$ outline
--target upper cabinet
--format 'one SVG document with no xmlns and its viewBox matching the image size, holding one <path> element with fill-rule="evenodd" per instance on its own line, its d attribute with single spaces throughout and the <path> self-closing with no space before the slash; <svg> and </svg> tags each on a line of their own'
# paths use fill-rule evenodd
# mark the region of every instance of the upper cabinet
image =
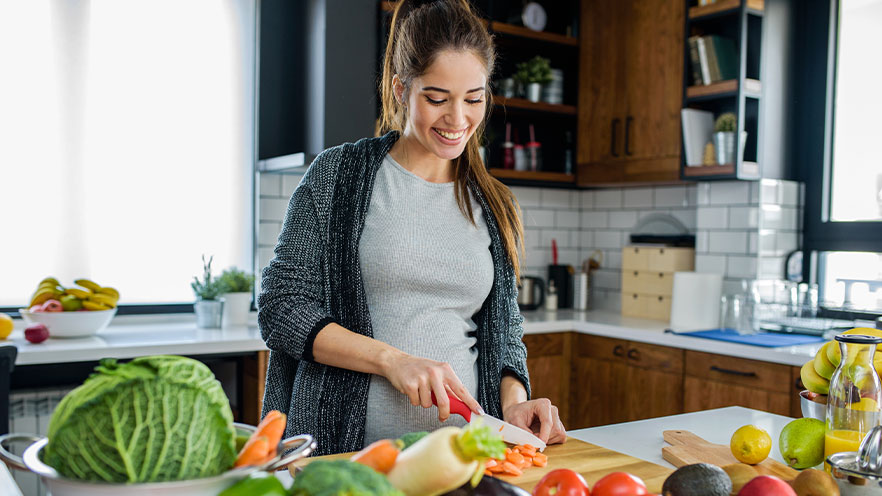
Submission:
<svg viewBox="0 0 882 496">
<path fill-rule="evenodd" d="M 637 183 L 677 182 L 680 177 L 680 109 L 683 87 L 683 26 L 685 11 L 681 3 L 668 0 L 623 0 L 615 2 L 600 2 L 583 0 L 581 8 L 581 36 L 578 132 L 579 137 L 577 178 L 579 186 L 587 186 Z"/>
</svg>

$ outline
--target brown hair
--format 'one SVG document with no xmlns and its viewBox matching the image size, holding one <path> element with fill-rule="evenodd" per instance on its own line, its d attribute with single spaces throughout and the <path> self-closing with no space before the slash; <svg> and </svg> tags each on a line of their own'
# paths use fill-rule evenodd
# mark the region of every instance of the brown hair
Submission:
<svg viewBox="0 0 882 496">
<path fill-rule="evenodd" d="M 492 105 L 489 83 L 496 57 L 492 38 L 478 17 L 473 13 L 467 0 L 398 0 L 394 9 L 380 84 L 382 111 L 377 130 L 378 135 L 394 130 L 403 132 L 406 122 L 406 111 L 395 97 L 392 82 L 394 75 L 398 75 L 407 92 L 413 79 L 425 73 L 440 52 L 445 50 L 470 51 L 482 61 L 487 69 L 488 87 L 486 96 L 487 114 L 467 143 L 463 155 L 453 160 L 456 201 L 463 214 L 474 224 L 471 204 L 468 200 L 470 183 L 474 185 L 484 196 L 497 223 L 504 247 L 516 275 L 520 276 L 520 262 L 523 252 L 523 230 L 518 203 L 511 190 L 489 174 L 479 153 L 479 149 L 487 119 Z"/>
</svg>

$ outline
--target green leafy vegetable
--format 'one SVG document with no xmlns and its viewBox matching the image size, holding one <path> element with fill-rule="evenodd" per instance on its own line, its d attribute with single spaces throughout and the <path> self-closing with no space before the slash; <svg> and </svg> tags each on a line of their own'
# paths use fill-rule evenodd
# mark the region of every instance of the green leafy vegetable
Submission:
<svg viewBox="0 0 882 496">
<path fill-rule="evenodd" d="M 456 439 L 457 446 L 465 458 L 470 460 L 477 459 L 495 458 L 500 459 L 504 458 L 505 452 L 505 445 L 497 433 L 488 427 L 477 423 L 471 423 L 463 429 Z"/>
<path fill-rule="evenodd" d="M 248 477 L 239 481 L 235 484 L 221 492 L 218 496 L 287 496 L 288 492 L 280 480 L 272 474 L 258 471 L 253 473 Z"/>
<path fill-rule="evenodd" d="M 428 435 L 428 431 L 419 431 L 415 432 L 412 432 L 405 434 L 399 439 L 403 444 L 402 451 L 408 448 L 415 443 L 420 440 L 427 435 Z"/>
<path fill-rule="evenodd" d="M 64 397 L 51 417 L 48 432 L 49 442 L 43 454 L 43 460 L 66 478 L 115 482 L 146 482 L 184 480 L 217 475 L 231 468 L 236 456 L 232 413 L 227 399 L 220 384 L 204 364 L 188 358 L 173 356 L 139 357 L 123 365 L 113 360 L 103 360 L 94 373 L 80 386 Z"/>
<path fill-rule="evenodd" d="M 306 466 L 303 471 L 297 474 L 291 489 L 292 496 L 404 496 L 402 492 L 394 488 L 386 477 L 367 466 L 346 460 L 336 460 L 334 461 L 315 461 Z"/>
</svg>

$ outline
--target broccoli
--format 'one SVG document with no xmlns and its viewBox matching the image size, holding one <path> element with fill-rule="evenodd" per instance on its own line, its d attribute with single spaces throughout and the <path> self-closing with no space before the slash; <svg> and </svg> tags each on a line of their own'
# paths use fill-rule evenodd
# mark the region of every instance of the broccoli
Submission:
<svg viewBox="0 0 882 496">
<path fill-rule="evenodd" d="M 419 431 L 417 432 L 411 432 L 403 435 L 399 439 L 403 444 L 402 451 L 408 448 L 415 443 L 420 440 L 429 433 L 425 431 Z"/>
<path fill-rule="evenodd" d="M 336 460 L 334 461 L 315 461 L 306 466 L 303 471 L 297 474 L 291 489 L 291 496 L 404 496 L 403 493 L 393 487 L 385 476 L 364 465 L 346 460 Z"/>
</svg>

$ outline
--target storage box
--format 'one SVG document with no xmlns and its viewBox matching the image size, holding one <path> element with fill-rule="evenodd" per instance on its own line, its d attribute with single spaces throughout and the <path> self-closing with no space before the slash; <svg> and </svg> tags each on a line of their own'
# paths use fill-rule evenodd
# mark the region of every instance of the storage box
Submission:
<svg viewBox="0 0 882 496">
<path fill-rule="evenodd" d="M 622 264 L 622 300 L 621 315 L 657 320 L 669 321 L 671 310 L 671 298 L 674 272 L 694 270 L 694 249 L 690 248 L 634 245 L 623 247 Z"/>
</svg>

